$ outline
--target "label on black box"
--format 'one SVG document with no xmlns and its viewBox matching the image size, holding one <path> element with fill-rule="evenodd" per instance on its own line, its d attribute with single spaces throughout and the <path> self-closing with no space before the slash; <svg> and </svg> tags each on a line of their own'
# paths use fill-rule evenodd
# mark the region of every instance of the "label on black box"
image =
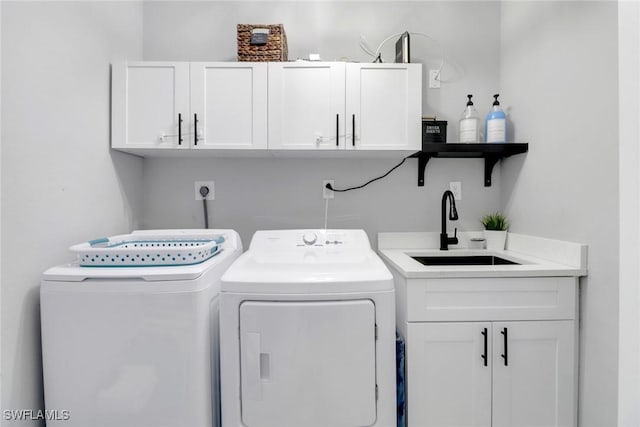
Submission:
<svg viewBox="0 0 640 427">
<path fill-rule="evenodd" d="M 422 123 L 422 138 L 423 142 L 428 143 L 446 143 L 446 131 L 447 121 L 434 121 L 430 122 L 424 121 Z"/>
<path fill-rule="evenodd" d="M 252 34 L 250 42 L 251 45 L 266 45 L 268 41 L 269 31 L 269 29 L 263 28 L 252 29 Z"/>
</svg>

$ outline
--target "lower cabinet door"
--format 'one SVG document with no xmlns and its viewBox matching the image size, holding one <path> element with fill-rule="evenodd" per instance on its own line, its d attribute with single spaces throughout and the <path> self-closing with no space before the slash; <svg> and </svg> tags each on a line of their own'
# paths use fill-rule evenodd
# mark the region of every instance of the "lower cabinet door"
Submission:
<svg viewBox="0 0 640 427">
<path fill-rule="evenodd" d="M 483 426 L 491 426 L 491 343 L 491 323 L 450 323 L 409 323 L 406 354 L 407 407 L 408 427 Z"/>
<path fill-rule="evenodd" d="M 542 426 L 547 427 L 576 425 L 576 374 L 575 321 L 540 321 L 493 323 L 493 427 Z"/>
</svg>

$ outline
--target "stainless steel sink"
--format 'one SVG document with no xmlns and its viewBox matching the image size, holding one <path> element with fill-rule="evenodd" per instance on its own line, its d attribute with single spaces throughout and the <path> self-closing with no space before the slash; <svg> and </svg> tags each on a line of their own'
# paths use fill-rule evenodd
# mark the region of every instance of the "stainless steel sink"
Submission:
<svg viewBox="0 0 640 427">
<path fill-rule="evenodd" d="M 453 266 L 476 265 L 520 265 L 520 263 L 516 262 L 496 256 L 490 255 L 479 255 L 475 256 L 412 256 L 412 258 L 424 265 L 431 266 Z"/>
</svg>

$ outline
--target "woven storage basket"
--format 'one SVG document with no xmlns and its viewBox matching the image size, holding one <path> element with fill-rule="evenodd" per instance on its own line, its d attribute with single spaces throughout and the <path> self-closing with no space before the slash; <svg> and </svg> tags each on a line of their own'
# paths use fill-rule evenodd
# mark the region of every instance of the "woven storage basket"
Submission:
<svg viewBox="0 0 640 427">
<path fill-rule="evenodd" d="M 244 24 L 237 24 L 237 31 L 238 61 L 264 62 L 271 61 L 288 61 L 288 52 L 286 34 L 282 24 L 272 25 Z M 263 45 L 251 45 L 251 38 L 253 29 L 269 29 L 269 34 L 267 44 Z"/>
</svg>

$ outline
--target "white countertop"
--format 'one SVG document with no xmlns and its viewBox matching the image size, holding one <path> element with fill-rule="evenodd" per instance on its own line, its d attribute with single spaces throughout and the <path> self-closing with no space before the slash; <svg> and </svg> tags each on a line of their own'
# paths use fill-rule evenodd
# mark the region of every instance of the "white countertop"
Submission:
<svg viewBox="0 0 640 427">
<path fill-rule="evenodd" d="M 439 233 L 434 232 L 378 233 L 378 251 L 382 259 L 406 278 L 492 277 L 518 277 L 583 276 L 587 275 L 587 246 L 583 244 L 541 238 L 513 233 L 509 232 L 505 251 L 492 251 L 473 249 L 468 249 L 469 238 L 481 236 L 483 232 L 459 233 L 460 244 L 453 246 L 447 251 L 439 251 Z M 426 266 L 413 259 L 412 256 L 473 256 L 475 255 L 493 255 L 520 263 L 507 265 Z"/>
</svg>

